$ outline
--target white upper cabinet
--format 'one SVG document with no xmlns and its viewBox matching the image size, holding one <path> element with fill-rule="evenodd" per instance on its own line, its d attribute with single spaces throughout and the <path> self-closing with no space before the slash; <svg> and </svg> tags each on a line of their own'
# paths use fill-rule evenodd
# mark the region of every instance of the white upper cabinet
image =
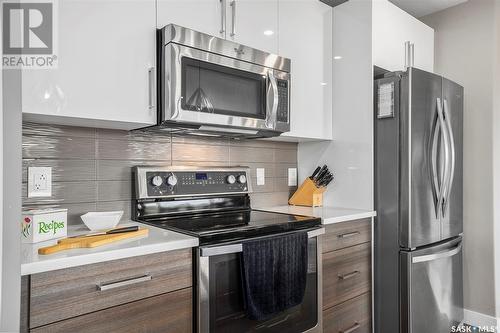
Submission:
<svg viewBox="0 0 500 333">
<path fill-rule="evenodd" d="M 154 96 L 154 71 L 149 71 L 155 64 L 155 0 L 145 0 L 114 1 L 108 0 L 66 0 L 58 2 L 58 68 L 54 69 L 22 70 L 22 91 L 23 115 L 26 120 L 64 124 L 128 129 L 141 127 L 157 123 Z"/>
<path fill-rule="evenodd" d="M 161 28 L 169 24 L 174 24 L 214 36 L 225 38 L 225 18 L 222 0 L 157 0 L 157 28 Z"/>
<path fill-rule="evenodd" d="M 278 0 L 223 0 L 226 4 L 226 38 L 235 42 L 275 54 L 278 54 Z"/>
<path fill-rule="evenodd" d="M 332 136 L 332 68 L 333 64 L 332 43 L 332 21 L 333 13 L 331 7 L 317 0 L 279 0 L 279 54 L 291 59 L 291 131 L 283 136 L 304 139 L 330 140 Z"/>
<path fill-rule="evenodd" d="M 261 50 L 276 54 L 278 50 L 278 0 L 157 0 L 157 27 L 160 28 L 171 23 L 211 35 L 229 40 Z"/>
<path fill-rule="evenodd" d="M 373 29 L 372 33 L 373 43 L 373 61 L 374 65 L 390 71 L 405 70 L 405 42 L 409 41 L 414 44 L 414 61 L 413 66 L 430 72 L 434 71 L 434 30 L 387 0 L 373 0 L 373 9 L 372 21 Z"/>
</svg>

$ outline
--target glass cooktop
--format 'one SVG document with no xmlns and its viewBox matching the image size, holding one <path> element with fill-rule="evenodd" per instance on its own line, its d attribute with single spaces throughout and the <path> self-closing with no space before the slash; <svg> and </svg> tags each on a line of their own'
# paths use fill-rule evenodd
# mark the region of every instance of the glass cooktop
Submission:
<svg viewBox="0 0 500 333">
<path fill-rule="evenodd" d="M 230 241 L 278 233 L 298 230 L 310 228 L 321 224 L 321 219 L 319 218 L 261 211 L 257 210 L 240 210 L 236 211 L 229 211 L 205 213 L 172 217 L 152 217 L 138 221 L 158 227 L 175 231 L 199 237 L 201 244 L 205 244 L 226 241 Z"/>
</svg>

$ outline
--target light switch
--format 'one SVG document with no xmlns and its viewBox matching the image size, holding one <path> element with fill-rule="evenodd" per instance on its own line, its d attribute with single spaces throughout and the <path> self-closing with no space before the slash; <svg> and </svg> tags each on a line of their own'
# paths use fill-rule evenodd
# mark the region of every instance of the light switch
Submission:
<svg viewBox="0 0 500 333">
<path fill-rule="evenodd" d="M 50 197 L 52 194 L 52 167 L 28 167 L 28 197 Z"/>
<path fill-rule="evenodd" d="M 262 186 L 260 185 L 265 185 L 265 168 L 256 168 L 256 172 L 257 180 L 256 178 L 257 185 Z"/>
<path fill-rule="evenodd" d="M 297 186 L 297 168 L 288 168 L 288 186 Z"/>
</svg>

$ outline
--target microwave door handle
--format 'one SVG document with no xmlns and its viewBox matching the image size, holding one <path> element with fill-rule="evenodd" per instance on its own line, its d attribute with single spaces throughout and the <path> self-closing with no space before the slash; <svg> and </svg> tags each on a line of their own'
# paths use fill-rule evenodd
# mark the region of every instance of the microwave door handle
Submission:
<svg viewBox="0 0 500 333">
<path fill-rule="evenodd" d="M 277 81 L 272 71 L 268 71 L 268 76 L 270 84 L 268 91 L 267 98 L 268 112 L 269 110 L 269 105 L 271 105 L 270 110 L 267 115 L 266 120 L 266 127 L 273 129 L 275 129 L 276 125 L 277 110 L 279 101 L 278 96 L 278 92 Z"/>
</svg>

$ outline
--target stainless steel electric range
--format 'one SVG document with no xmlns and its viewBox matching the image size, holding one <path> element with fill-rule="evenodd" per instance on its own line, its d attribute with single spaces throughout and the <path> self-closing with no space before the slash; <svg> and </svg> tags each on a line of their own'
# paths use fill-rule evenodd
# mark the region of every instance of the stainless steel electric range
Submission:
<svg viewBox="0 0 500 333">
<path fill-rule="evenodd" d="M 250 203 L 251 183 L 249 169 L 245 167 L 204 168 L 194 167 L 138 167 L 134 168 L 135 186 L 135 198 L 133 204 L 133 216 L 136 221 L 198 237 L 200 246 L 193 251 L 195 266 L 194 282 L 195 290 L 195 306 L 197 332 L 302 332 L 321 332 L 321 291 L 321 240 L 318 236 L 325 232 L 319 218 L 268 212 L 252 209 Z M 308 262 L 306 290 L 301 304 L 261 321 L 249 319 L 246 314 L 242 281 L 242 269 L 241 254 L 244 242 L 296 232 L 308 232 Z"/>
</svg>

